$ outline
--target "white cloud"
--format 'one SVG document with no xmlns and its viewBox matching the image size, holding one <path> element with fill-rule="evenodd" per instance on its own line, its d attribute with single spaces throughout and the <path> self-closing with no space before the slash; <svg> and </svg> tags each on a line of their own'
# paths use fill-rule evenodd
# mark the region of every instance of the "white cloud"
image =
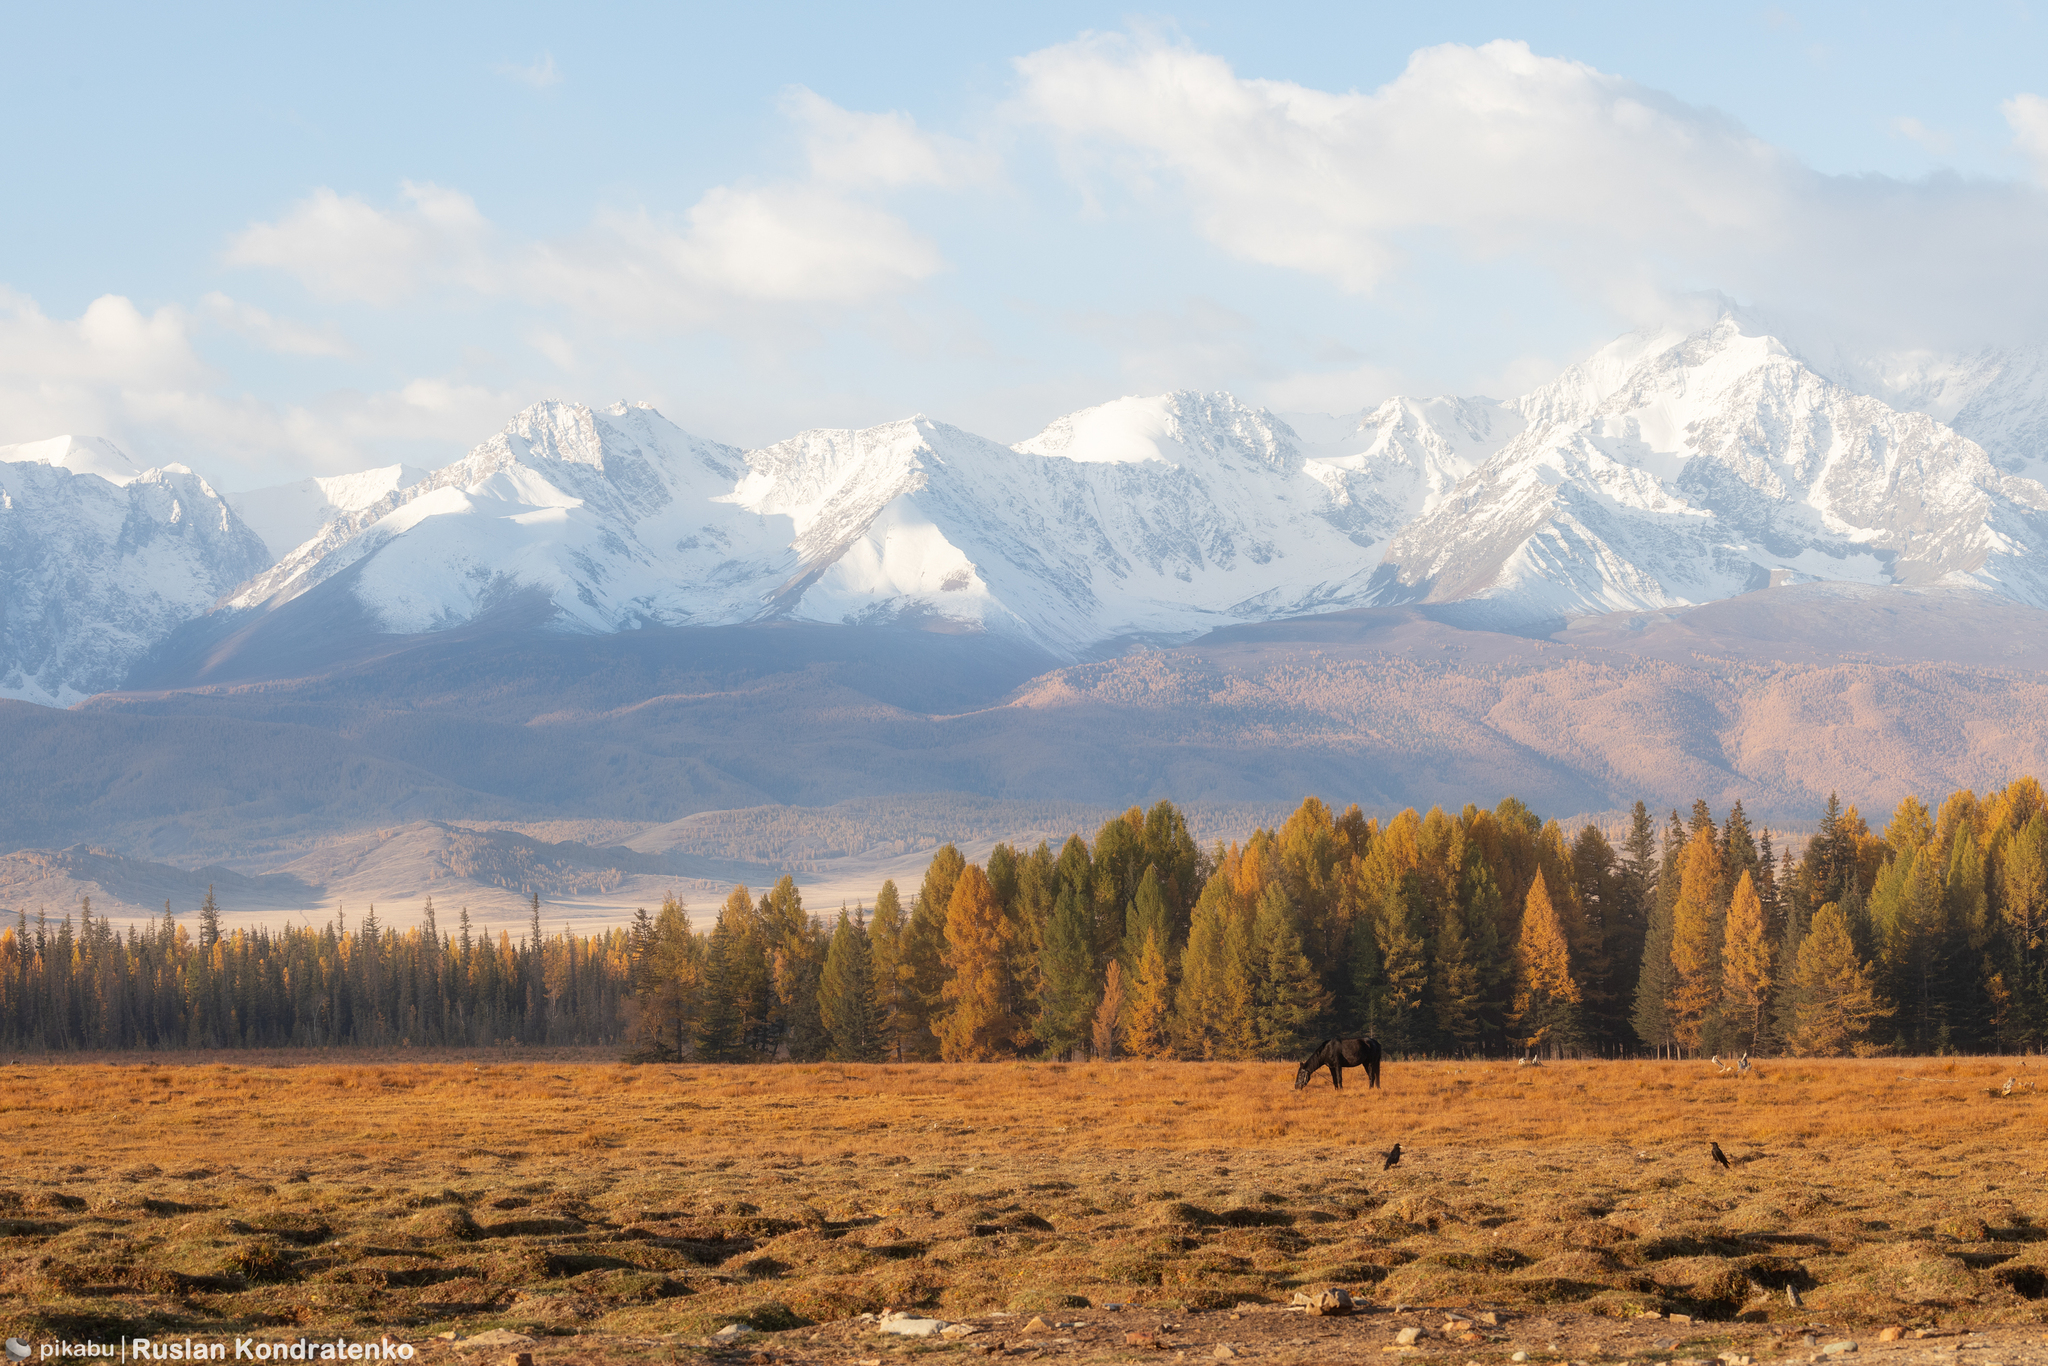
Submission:
<svg viewBox="0 0 2048 1366">
<path fill-rule="evenodd" d="M 189 320 L 179 309 L 163 307 L 146 316 L 125 297 L 108 294 L 92 301 L 77 320 L 50 319 L 32 299 L 0 287 L 0 373 L 18 386 L 54 397 L 109 385 L 167 386 L 204 382 L 210 373 L 191 345 Z M 19 430 L 20 414 L 0 406 L 10 430 Z"/>
<path fill-rule="evenodd" d="M 543 53 L 539 59 L 530 65 L 500 64 L 493 69 L 498 74 L 541 91 L 561 83 L 562 79 L 551 53 Z"/>
<path fill-rule="evenodd" d="M 387 211 L 322 186 L 274 223 L 256 223 L 234 237 L 224 257 L 229 265 L 265 267 L 292 274 L 317 296 L 389 306 L 413 295 L 429 280 L 489 289 L 489 227 L 469 196 L 428 183 L 405 182 L 401 190 L 410 207 Z"/>
<path fill-rule="evenodd" d="M 145 464 L 183 462 L 227 488 L 364 468 L 402 457 L 416 461 L 448 458 L 502 424 L 529 397 L 510 391 L 441 378 L 418 378 L 385 393 L 334 392 L 307 404 L 277 404 L 220 393 L 221 377 L 194 348 L 194 315 L 170 306 L 145 314 L 120 295 L 101 296 L 74 319 L 49 318 L 31 298 L 0 288 L 0 446 L 68 433 L 112 436 Z M 209 296 L 199 315 L 214 318 L 239 306 L 221 296 Z"/>
<path fill-rule="evenodd" d="M 2014 147 L 2032 162 L 2037 177 L 2044 186 L 2048 186 L 2048 99 L 2038 95 L 2023 93 L 2001 103 L 2000 109 L 2014 133 Z"/>
<path fill-rule="evenodd" d="M 2036 246 L 2048 233 L 2048 205 L 2025 188 L 1997 183 L 1823 176 L 1719 115 L 1577 62 L 1540 56 L 1518 41 L 1422 49 L 1397 79 L 1375 92 L 1330 93 L 1283 81 L 1242 79 L 1220 58 L 1146 35 L 1094 35 L 1021 58 L 1018 115 L 1055 133 L 1089 193 L 1111 184 L 1140 199 L 1185 205 L 1199 231 L 1224 251 L 1247 260 L 1308 272 L 1362 295 L 1383 287 L 1424 249 L 1476 262 L 1528 261 L 1627 319 L 1648 320 L 1676 294 L 1706 286 L 1772 302 L 1834 329 L 1889 331 L 1970 344 L 2038 329 L 2048 314 L 2048 261 Z M 2037 115 L 2024 96 L 2006 110 L 2029 148 Z"/>
<path fill-rule="evenodd" d="M 821 183 L 852 187 L 954 186 L 991 180 L 997 169 L 993 155 L 961 139 L 922 131 L 907 114 L 848 111 L 803 87 L 791 87 L 782 99 L 782 112 L 803 130 L 812 176 Z"/>
<path fill-rule="evenodd" d="M 600 212 L 586 231 L 561 239 L 501 245 L 467 196 L 435 191 L 462 211 L 431 213 L 416 185 L 406 187 L 415 209 L 387 211 L 322 190 L 275 224 L 259 224 L 239 235 L 229 253 L 230 263 L 284 269 L 321 295 L 394 306 L 428 288 L 460 288 L 542 304 L 557 304 L 603 325 L 680 331 L 706 326 L 764 304 L 852 306 L 907 289 L 944 268 L 937 247 L 893 214 L 832 189 L 804 183 L 753 188 L 716 187 L 676 222 L 647 212 Z"/>
<path fill-rule="evenodd" d="M 268 350 L 285 354 L 325 357 L 346 357 L 354 354 L 354 348 L 331 330 L 314 329 L 287 319 L 278 318 L 261 308 L 237 301 L 215 290 L 203 296 L 200 302 L 200 314 L 214 323 L 254 341 Z"/>
<path fill-rule="evenodd" d="M 1948 156 L 1953 150 L 1953 137 L 1929 128 L 1916 118 L 1901 115 L 1892 120 L 1892 129 L 1899 135 L 1937 156 Z"/>
</svg>

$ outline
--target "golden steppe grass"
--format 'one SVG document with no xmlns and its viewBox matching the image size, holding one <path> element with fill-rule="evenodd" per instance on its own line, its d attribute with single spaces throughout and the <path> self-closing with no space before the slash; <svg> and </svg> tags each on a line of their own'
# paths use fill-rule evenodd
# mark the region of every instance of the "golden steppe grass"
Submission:
<svg viewBox="0 0 2048 1366">
<path fill-rule="evenodd" d="M 896 1305 L 948 1313 L 1053 1312 L 1118 1301 L 1190 1313 L 1286 1300 L 1295 1289 L 1340 1285 L 1371 1302 L 1631 1316 L 1655 1309 L 1748 1325 L 2040 1322 L 2048 1276 L 2048 1111 L 2018 1060 L 1765 1061 L 1742 1079 L 1704 1062 L 1388 1063 L 1384 1086 L 1294 1089 L 1291 1063 L 629 1066 L 572 1055 L 343 1062 L 272 1053 L 193 1061 L 0 1066 L 10 1160 L 0 1184 L 0 1330 L 49 1337 L 382 1331 L 423 1341 L 444 1330 L 696 1337 L 735 1320 L 786 1332 Z M 1399 1140 L 1403 1164 L 1382 1172 L 1379 1150 Z M 1710 1139 L 1733 1159 L 1730 1171 L 1708 1161 Z"/>
</svg>

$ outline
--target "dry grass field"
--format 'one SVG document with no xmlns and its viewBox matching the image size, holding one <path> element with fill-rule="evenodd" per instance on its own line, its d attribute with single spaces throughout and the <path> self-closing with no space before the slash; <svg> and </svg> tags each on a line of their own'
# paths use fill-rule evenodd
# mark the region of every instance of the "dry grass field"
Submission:
<svg viewBox="0 0 2048 1366">
<path fill-rule="evenodd" d="M 277 1053 L 215 1061 L 2 1065 L 9 1161 L 0 1185 L 0 1331 L 34 1339 L 392 1334 L 453 1358 L 437 1335 L 504 1328 L 536 1336 L 541 1361 L 688 1360 L 724 1355 L 836 1361 L 1010 1350 L 1100 1360 L 1159 1351 L 1124 1344 L 1130 1326 L 1205 1358 L 1225 1338 L 1272 1360 L 1378 1359 L 1397 1305 L 1497 1309 L 1502 1328 L 1421 1345 L 1446 1360 L 1705 1358 L 1733 1343 L 1768 1352 L 1813 1329 L 2040 1324 L 2048 1311 L 2048 1106 L 2016 1059 L 1765 1062 L 1740 1080 L 1705 1063 L 1389 1063 L 1383 1089 L 1292 1088 L 1292 1065 L 1223 1063 L 937 1066 L 632 1067 L 570 1055 L 339 1063 Z M 955 1342 L 886 1341 L 849 1319 L 888 1307 L 921 1308 L 986 1330 Z M 1346 1286 L 1373 1314 L 1325 1321 L 1260 1308 L 1324 1286 Z M 732 1351 L 703 1345 L 707 1333 L 737 1321 L 761 1330 Z M 1398 1139 L 1404 1161 L 1383 1173 L 1378 1151 Z M 1017 1336 L 1035 1314 L 1060 1336 Z M 1731 1170 L 1709 1162 L 1709 1139 L 1727 1151 Z"/>
</svg>

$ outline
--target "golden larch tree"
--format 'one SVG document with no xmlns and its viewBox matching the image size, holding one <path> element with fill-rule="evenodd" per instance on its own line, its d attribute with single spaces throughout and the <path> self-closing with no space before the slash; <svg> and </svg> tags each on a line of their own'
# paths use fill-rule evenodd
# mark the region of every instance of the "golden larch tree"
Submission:
<svg viewBox="0 0 2048 1366">
<path fill-rule="evenodd" d="M 946 1010 L 937 1030 L 944 1061 L 987 1061 L 1015 1047 L 1020 1023 L 1015 1010 L 1015 995 L 1008 968 L 1013 930 L 983 869 L 970 863 L 962 870 L 952 890 L 945 921 L 945 965 L 948 973 L 941 991 Z"/>
<path fill-rule="evenodd" d="M 1723 867 L 1718 845 L 1710 828 L 1696 833 L 1688 843 L 1683 859 L 1679 894 L 1674 906 L 1671 958 L 1676 977 L 1672 998 L 1674 1037 L 1684 1047 L 1699 1048 L 1706 1020 L 1719 1004 L 1723 987 L 1720 954 L 1723 927 L 1721 923 Z"/>
<path fill-rule="evenodd" d="M 1745 1051 L 1760 1046 L 1773 982 L 1773 947 L 1761 903 L 1748 870 L 1743 871 L 1735 889 L 1726 922 L 1722 954 L 1724 995 L 1723 1006 L 1726 1017 L 1739 1025 Z"/>
<path fill-rule="evenodd" d="M 1146 934 L 1137 956 L 1133 982 L 1123 1010 L 1123 1049 L 1134 1058 L 1152 1059 L 1168 1056 L 1171 1051 L 1169 1032 L 1170 1008 L 1170 985 L 1165 950 L 1157 932 Z"/>
<path fill-rule="evenodd" d="M 1092 1022 L 1092 1041 L 1095 1057 L 1104 1060 L 1114 1060 L 1117 1055 L 1117 1045 L 1121 1030 L 1121 1017 L 1125 998 L 1120 963 L 1111 958 L 1106 969 L 1103 993 Z"/>
<path fill-rule="evenodd" d="M 1539 868 L 1528 892 L 1514 955 L 1514 989 L 1510 1022 L 1511 1032 L 1530 1050 L 1574 1042 L 1577 1032 L 1577 1010 L 1583 995 L 1572 974 L 1568 941 L 1563 924 L 1550 897 L 1544 875 Z"/>
</svg>

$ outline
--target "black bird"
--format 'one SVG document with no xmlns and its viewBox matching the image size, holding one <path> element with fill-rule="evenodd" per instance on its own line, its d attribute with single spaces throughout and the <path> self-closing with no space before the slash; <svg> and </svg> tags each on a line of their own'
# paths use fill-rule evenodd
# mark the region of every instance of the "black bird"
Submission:
<svg viewBox="0 0 2048 1366">
<path fill-rule="evenodd" d="M 1710 1142 L 1710 1153 L 1712 1160 L 1725 1169 L 1730 1168 L 1729 1160 L 1717 1142 Z"/>
<path fill-rule="evenodd" d="M 1383 1171 L 1390 1169 L 1400 1164 L 1402 1154 L 1401 1145 L 1397 1142 L 1384 1154 Z"/>
</svg>

